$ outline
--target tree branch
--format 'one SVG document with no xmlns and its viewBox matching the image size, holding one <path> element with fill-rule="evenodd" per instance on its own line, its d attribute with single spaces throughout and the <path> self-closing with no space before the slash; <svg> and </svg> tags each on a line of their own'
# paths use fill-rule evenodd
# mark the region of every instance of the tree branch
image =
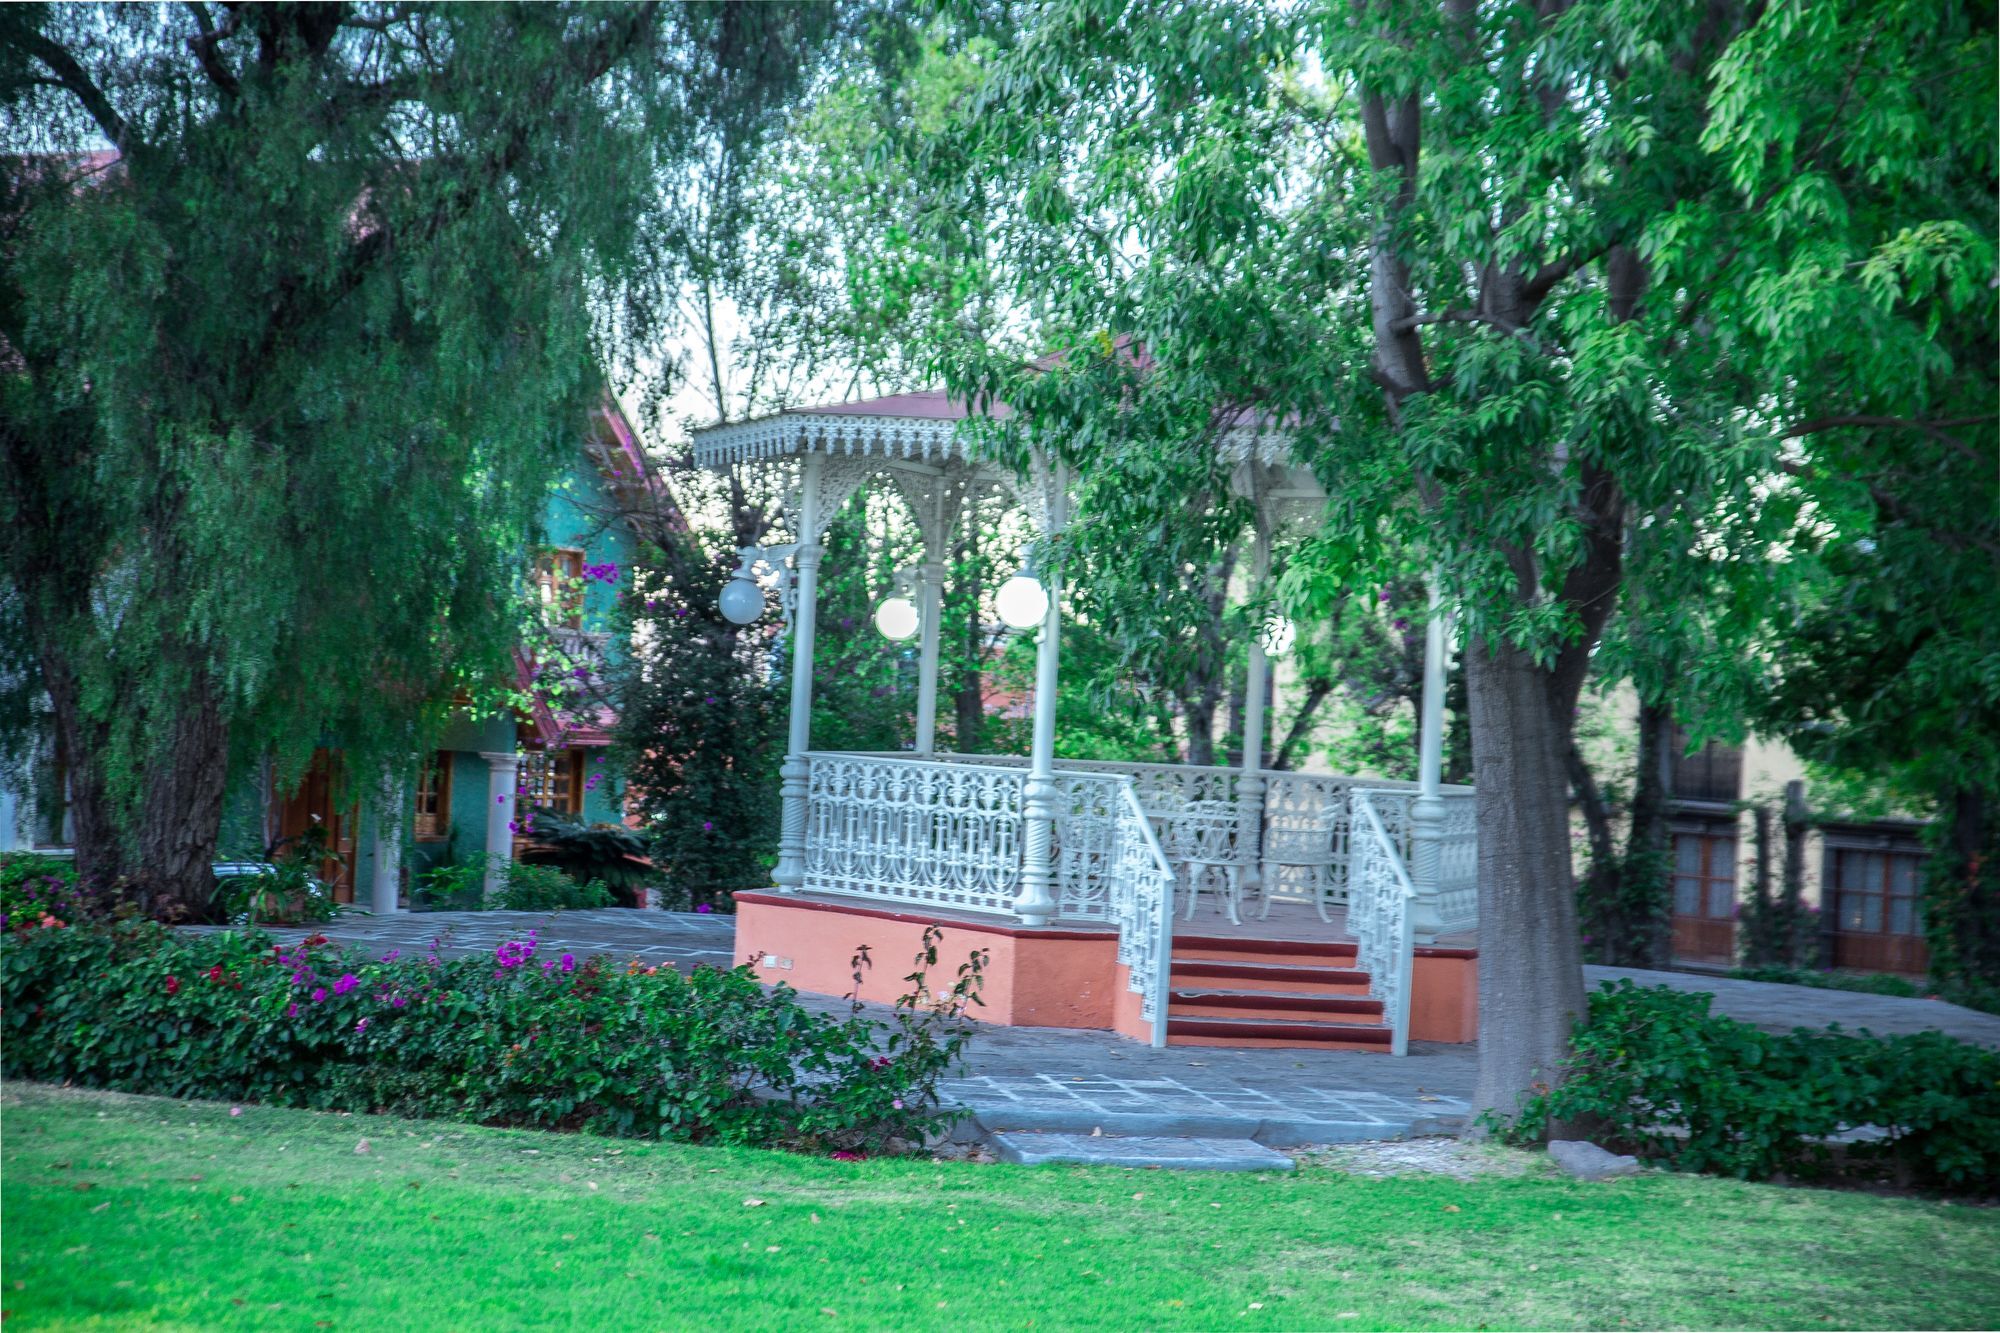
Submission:
<svg viewBox="0 0 2000 1333">
<path fill-rule="evenodd" d="M 1982 466 L 1988 461 L 1969 445 L 1947 432 L 1951 429 L 1965 426 L 1993 423 L 1997 418 L 1993 415 L 1973 416 L 1930 421 L 1888 416 L 1847 415 L 1816 418 L 1797 423 L 1781 432 L 1779 438 L 1797 438 L 1827 430 L 1845 427 L 1904 429 L 1917 430 L 1950 447 Z"/>
<path fill-rule="evenodd" d="M 41 61 L 78 100 L 108 139 L 124 153 L 127 148 L 130 127 L 101 90 L 66 49 L 40 32 L 24 30 L 14 38 L 29 55 Z"/>
<path fill-rule="evenodd" d="M 240 94 L 240 83 L 222 60 L 218 48 L 237 28 L 240 11 L 231 11 L 219 27 L 212 23 L 205 3 L 194 0 L 187 6 L 199 30 L 198 35 L 187 40 L 187 45 L 212 83 L 233 102 Z"/>
</svg>

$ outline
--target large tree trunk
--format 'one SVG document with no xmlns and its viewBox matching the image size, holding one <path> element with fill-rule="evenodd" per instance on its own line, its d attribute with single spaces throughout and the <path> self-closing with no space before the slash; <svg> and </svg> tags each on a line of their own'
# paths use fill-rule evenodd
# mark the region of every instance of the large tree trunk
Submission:
<svg viewBox="0 0 2000 1333">
<path fill-rule="evenodd" d="M 163 723 L 165 732 L 147 766 L 147 781 L 135 815 L 132 842 L 134 857 L 127 876 L 134 897 L 149 914 L 160 919 L 182 919 L 202 913 L 213 891 L 213 865 L 220 827 L 228 769 L 228 730 L 206 669 L 195 668 L 178 710 Z"/>
<path fill-rule="evenodd" d="M 1524 1093 L 1554 1081 L 1574 1025 L 1585 1009 L 1571 861 L 1565 763 L 1569 726 L 1552 706 L 1551 678 L 1521 648 L 1472 639 L 1465 651 L 1477 803 L 1479 895 L 1479 1069 L 1472 1110 L 1514 1114 Z"/>
<path fill-rule="evenodd" d="M 1612 959 L 1627 966 L 1646 967 L 1664 966 L 1669 956 L 1671 937 L 1670 905 L 1671 877 L 1668 859 L 1670 836 L 1668 814 L 1672 761 L 1672 714 L 1668 706 L 1642 703 L 1639 716 L 1639 740 L 1631 818 L 1623 867 L 1622 901 L 1644 921 L 1644 931 L 1631 933 L 1644 946 L 1626 959 Z"/>
<path fill-rule="evenodd" d="M 118 892 L 126 872 L 125 848 L 102 766 L 106 727 L 83 716 L 78 683 L 65 654 L 51 642 L 44 642 L 40 651 L 43 684 L 51 702 L 58 766 L 65 780 L 77 874 L 87 884 L 100 892 Z"/>
</svg>

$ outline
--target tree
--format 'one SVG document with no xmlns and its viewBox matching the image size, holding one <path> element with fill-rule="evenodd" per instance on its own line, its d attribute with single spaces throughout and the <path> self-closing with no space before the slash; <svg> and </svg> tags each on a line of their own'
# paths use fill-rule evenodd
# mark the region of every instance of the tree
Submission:
<svg viewBox="0 0 2000 1333">
<path fill-rule="evenodd" d="M 1837 5 L 1664 5 L 1196 4 L 1165 10 L 1081 0 L 1045 8 L 964 109 L 949 160 L 1013 191 L 1000 239 L 1076 362 L 1044 374 L 968 339 L 947 350 L 957 383 L 1016 409 L 1004 431 L 1144 482 L 1163 451 L 1214 457 L 1213 437 L 1247 411 L 1286 426 L 1331 493 L 1327 530 L 1292 559 L 1287 586 L 1299 598 L 1364 588 L 1394 551 L 1440 569 L 1462 616 L 1480 841 L 1482 1042 L 1475 1109 L 1505 1112 L 1556 1071 L 1583 1005 L 1569 832 L 1567 755 L 1579 696 L 1614 609 L 1652 636 L 1725 647 L 1751 642 L 1793 572 L 1765 558 L 1809 531 L 1810 493 L 1785 484 L 1782 441 L 1810 428 L 1813 365 L 1836 358 L 1873 383 L 1899 374 L 1875 348 L 1925 360 L 1937 349 L 1939 321 L 1907 298 L 1937 288 L 1948 311 L 1966 311 L 1992 271 L 1990 250 L 1956 201 L 1925 192 L 1934 160 L 1984 153 L 1988 126 L 1992 31 L 1964 11 L 1873 0 Z M 1084 353 L 1109 330 L 1143 339 L 1153 365 L 1108 396 Z M 943 172 L 926 216 L 933 237 L 974 249 Z M 1866 177 L 1894 206 L 1849 212 L 1843 181 Z M 1814 248 L 1815 226 L 1836 215 L 1851 223 L 1836 254 Z M 1166 515 L 1182 496 L 1134 485 L 1128 504 Z M 1643 698 L 1665 701 L 1663 681 L 1639 678 Z M 1843 328 L 1833 312 L 1858 304 L 1866 318 Z"/>
<path fill-rule="evenodd" d="M 51 699 L 77 821 L 79 868 L 161 912 L 190 910 L 205 899 L 228 762 L 273 750 L 295 776 L 322 736 L 339 734 L 357 775 L 407 761 L 426 713 L 506 675 L 523 555 L 560 450 L 573 449 L 622 347 L 648 346 L 672 319 L 688 254 L 671 204 L 709 141 L 768 129 L 847 10 L 826 6 L 235 6 L 162 8 L 12 7 L 0 24 L 13 171 L 7 219 L 5 578 Z"/>
</svg>

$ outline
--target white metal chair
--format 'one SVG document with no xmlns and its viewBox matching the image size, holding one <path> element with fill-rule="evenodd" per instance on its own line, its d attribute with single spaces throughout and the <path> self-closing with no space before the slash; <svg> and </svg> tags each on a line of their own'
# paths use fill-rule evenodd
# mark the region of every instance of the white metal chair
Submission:
<svg viewBox="0 0 2000 1333">
<path fill-rule="evenodd" d="M 1347 860 L 1340 843 L 1343 810 L 1332 802 L 1310 808 L 1272 811 L 1263 830 L 1261 857 L 1262 886 L 1260 918 L 1267 920 L 1283 870 L 1304 871 L 1310 886 L 1310 898 L 1323 922 L 1328 921 L 1327 906 L 1344 885 L 1344 877 L 1335 873 Z"/>
<path fill-rule="evenodd" d="M 1186 920 L 1194 918 L 1203 884 L 1219 873 L 1222 881 L 1222 903 L 1231 923 L 1240 923 L 1241 874 L 1248 849 L 1238 835 L 1241 815 L 1235 802 L 1210 800 L 1185 802 L 1154 813 L 1163 851 L 1187 890 Z"/>
</svg>

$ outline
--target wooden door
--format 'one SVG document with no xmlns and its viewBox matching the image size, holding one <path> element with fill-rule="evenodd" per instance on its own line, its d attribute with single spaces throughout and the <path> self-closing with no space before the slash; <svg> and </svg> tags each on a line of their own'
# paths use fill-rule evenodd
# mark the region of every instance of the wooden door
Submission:
<svg viewBox="0 0 2000 1333">
<path fill-rule="evenodd" d="M 1919 888 L 1919 853 L 1841 848 L 1833 852 L 1832 899 L 1834 918 L 1832 966 L 1838 968 L 1923 975 L 1928 969 L 1928 946 L 1923 938 Z"/>
<path fill-rule="evenodd" d="M 340 783 L 340 753 L 322 748 L 315 751 L 312 764 L 297 790 L 280 804 L 279 835 L 283 843 L 279 853 L 287 852 L 316 824 L 327 830 L 327 856 L 319 863 L 319 878 L 332 889 L 335 902 L 354 902 L 355 872 L 355 831 L 358 808 L 337 809 L 334 802 Z"/>
<path fill-rule="evenodd" d="M 1676 960 L 1727 966 L 1735 962 L 1735 919 L 1737 903 L 1736 853 L 1737 841 L 1733 834 L 1680 832 L 1674 835 L 1675 873 L 1674 881 L 1673 950 Z"/>
</svg>

